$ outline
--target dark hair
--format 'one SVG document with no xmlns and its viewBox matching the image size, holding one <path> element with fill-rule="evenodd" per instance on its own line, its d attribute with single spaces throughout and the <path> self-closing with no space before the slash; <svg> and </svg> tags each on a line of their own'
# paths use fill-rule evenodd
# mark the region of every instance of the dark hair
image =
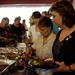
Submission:
<svg viewBox="0 0 75 75">
<path fill-rule="evenodd" d="M 27 20 L 23 19 L 22 22 L 25 22 Z"/>
<path fill-rule="evenodd" d="M 45 16 L 43 16 L 40 20 L 38 24 L 39 28 L 40 26 L 45 27 L 50 27 L 51 25 L 51 31 L 53 27 L 53 24 L 50 18 Z"/>
<path fill-rule="evenodd" d="M 62 20 L 63 24 L 64 24 L 68 27 L 70 28 L 71 27 L 75 24 L 75 11 L 72 5 L 69 1 L 63 0 L 65 1 L 61 1 L 54 3 L 50 9 L 50 11 L 55 11 L 59 13 L 62 17 Z"/>
<path fill-rule="evenodd" d="M 16 17 L 14 20 L 15 23 L 18 19 L 20 22 L 20 17 Z"/>
<path fill-rule="evenodd" d="M 46 11 L 41 12 L 44 13 L 47 17 L 48 13 L 47 11 Z"/>
<path fill-rule="evenodd" d="M 35 19 L 40 18 L 41 18 L 41 13 L 38 11 L 36 11 L 32 13 L 32 17 L 37 18 Z"/>
<path fill-rule="evenodd" d="M 73 0 L 67 0 L 68 1 L 72 3 L 73 3 Z M 64 1 L 66 0 L 64 0 L 62 0 Z"/>
<path fill-rule="evenodd" d="M 5 21 L 9 21 L 9 18 L 8 17 L 4 17 L 4 19 L 3 17 L 1 22 Z"/>
</svg>

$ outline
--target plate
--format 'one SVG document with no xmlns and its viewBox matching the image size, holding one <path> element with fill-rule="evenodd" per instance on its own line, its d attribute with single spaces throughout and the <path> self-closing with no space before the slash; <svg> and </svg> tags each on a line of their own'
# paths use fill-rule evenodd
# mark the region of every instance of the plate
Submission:
<svg viewBox="0 0 75 75">
<path fill-rule="evenodd" d="M 59 67 L 52 61 L 40 61 L 32 60 L 28 62 L 29 65 L 35 68 L 39 68 L 48 69 Z"/>
<path fill-rule="evenodd" d="M 37 68 L 48 69 L 56 68 L 55 67 L 55 65 L 51 66 L 45 65 L 32 65 L 32 67 Z"/>
</svg>

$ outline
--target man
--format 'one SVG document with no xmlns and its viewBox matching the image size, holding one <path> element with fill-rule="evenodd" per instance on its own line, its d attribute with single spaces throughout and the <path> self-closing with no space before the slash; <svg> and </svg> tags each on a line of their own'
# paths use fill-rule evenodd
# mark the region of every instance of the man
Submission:
<svg viewBox="0 0 75 75">
<path fill-rule="evenodd" d="M 7 46 L 5 45 L 9 42 L 8 37 L 8 32 L 7 34 L 6 29 L 9 23 L 9 19 L 6 17 L 4 17 L 1 22 L 0 25 L 0 47 L 5 46 Z"/>
<path fill-rule="evenodd" d="M 15 38 L 18 42 L 22 42 L 22 28 L 23 28 L 21 23 L 20 25 L 20 19 L 21 18 L 17 17 L 14 19 L 14 23 L 12 24 L 11 24 L 9 32 L 17 37 L 12 37 Z"/>
</svg>

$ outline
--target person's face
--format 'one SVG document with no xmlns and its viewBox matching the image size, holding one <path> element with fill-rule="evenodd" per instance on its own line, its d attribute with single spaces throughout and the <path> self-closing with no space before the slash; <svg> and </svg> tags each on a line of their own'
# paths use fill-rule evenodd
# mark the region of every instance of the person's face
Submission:
<svg viewBox="0 0 75 75">
<path fill-rule="evenodd" d="M 29 20 L 29 23 L 34 23 L 34 18 L 33 20 L 32 15 Z"/>
<path fill-rule="evenodd" d="M 17 26 L 20 22 L 20 20 L 17 20 L 15 22 Z"/>
<path fill-rule="evenodd" d="M 42 13 L 42 16 L 46 16 L 46 14 L 44 13 Z"/>
<path fill-rule="evenodd" d="M 25 24 L 25 21 L 21 22 L 24 24 Z"/>
<path fill-rule="evenodd" d="M 4 21 L 3 24 L 4 24 L 4 28 L 8 26 L 9 22 L 10 21 Z"/>
<path fill-rule="evenodd" d="M 36 18 L 32 17 L 33 20 L 35 24 L 39 24 L 38 23 L 40 19 L 38 18 Z"/>
<path fill-rule="evenodd" d="M 58 12 L 54 11 L 52 11 L 52 20 L 56 25 L 57 27 L 61 27 L 62 23 L 62 17 Z"/>
<path fill-rule="evenodd" d="M 49 35 L 51 31 L 51 27 L 42 27 L 40 26 L 39 28 L 40 32 L 43 37 L 47 37 Z"/>
</svg>

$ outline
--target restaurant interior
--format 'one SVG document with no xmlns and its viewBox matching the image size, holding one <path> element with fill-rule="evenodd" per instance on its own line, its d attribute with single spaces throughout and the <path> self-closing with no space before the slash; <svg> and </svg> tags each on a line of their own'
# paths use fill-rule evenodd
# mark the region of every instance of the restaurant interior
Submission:
<svg viewBox="0 0 75 75">
<path fill-rule="evenodd" d="M 27 47 L 30 47 L 33 43 L 33 41 L 30 41 L 30 37 L 29 35 L 28 28 L 25 32 L 24 36 L 22 36 L 22 40 L 20 41 L 18 41 L 20 37 L 19 37 L 16 39 L 10 37 L 9 40 L 11 41 L 7 43 L 3 46 L 0 46 L 0 75 L 30 75 L 34 75 L 32 74 L 31 73 L 31 69 L 28 70 L 30 70 L 29 73 L 30 74 L 26 74 L 25 71 L 26 68 L 29 68 L 28 63 L 29 61 L 30 67 L 32 68 L 31 64 L 30 64 L 29 59 L 34 59 L 34 57 L 27 59 L 27 55 L 25 55 L 25 51 Z M 31 16 L 32 12 L 36 10 L 41 12 L 41 14 L 44 10 L 47 11 L 52 4 L 53 3 L 59 1 L 57 0 L 0 0 L 0 9 L 2 10 L 0 10 L 2 14 L 0 14 L 1 17 L 0 18 L 1 21 L 3 17 L 9 17 L 11 21 L 8 23 L 12 24 L 15 22 L 13 21 L 17 19 L 15 18 L 20 19 L 22 20 L 20 20 L 22 23 L 23 18 L 24 20 L 25 18 L 27 27 L 30 27 L 29 18 Z M 2 42 L 7 38 L 0 35 L 0 40 L 1 40 L 0 42 Z M 75 4 L 75 0 L 71 0 L 73 4 L 74 7 Z M 12 14 L 11 11 L 12 8 L 15 8 L 15 11 L 12 11 Z M 19 11 L 17 10 L 19 10 L 22 9 L 20 13 L 19 15 L 18 13 Z M 23 12 L 25 13 L 22 13 L 22 16 L 20 15 L 22 11 Z M 48 65 L 45 67 L 48 68 Z M 9 14 L 7 11 L 9 10 Z M 7 14 L 8 13 L 8 16 L 6 16 Z M 11 36 L 15 37 L 14 35 Z M 35 72 L 34 74 L 37 75 Z M 26 12 L 26 13 L 24 12 L 25 10 Z M 35 62 L 34 60 L 33 63 Z M 2 9 L 3 7 L 3 11 Z M 9 7 L 10 9 L 8 9 Z M 28 8 L 28 12 L 27 10 Z M 26 38 L 25 36 L 26 34 Z M 28 44 L 27 42 L 28 40 Z M 51 61 L 50 63 L 52 63 Z M 39 64 L 38 62 L 37 64 Z M 35 65 L 34 67 L 36 67 Z M 54 67 L 53 65 L 52 67 Z M 18 9 L 19 8 L 21 9 Z M 13 16 L 14 15 L 16 16 Z"/>
</svg>

